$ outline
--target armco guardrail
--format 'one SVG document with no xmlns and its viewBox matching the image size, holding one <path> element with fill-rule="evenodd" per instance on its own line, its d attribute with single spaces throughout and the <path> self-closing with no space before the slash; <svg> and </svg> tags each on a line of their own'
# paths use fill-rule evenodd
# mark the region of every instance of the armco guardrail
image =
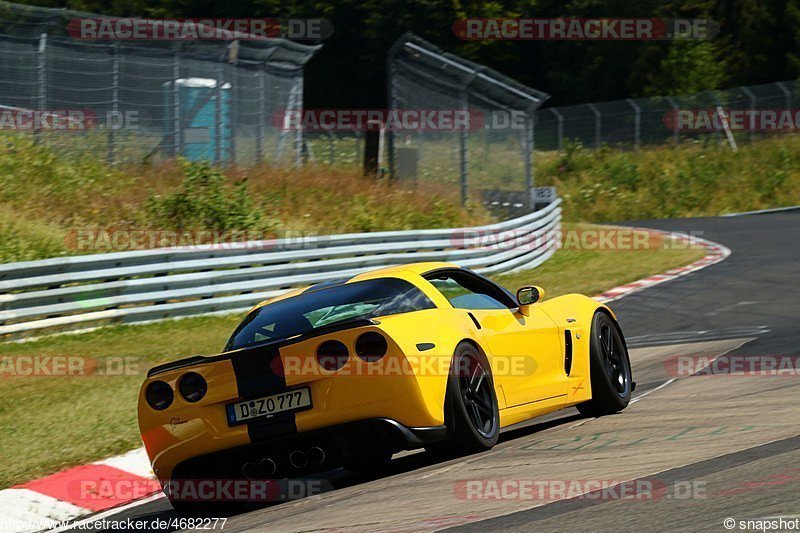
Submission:
<svg viewBox="0 0 800 533">
<path fill-rule="evenodd" d="M 34 333 L 84 328 L 119 322 L 126 323 L 200 314 L 241 311 L 289 289 L 354 275 L 368 269 L 421 261 L 451 261 L 485 274 L 534 267 L 546 260 L 558 247 L 562 203 L 558 200 L 545 209 L 497 224 L 468 228 L 385 232 L 311 237 L 299 243 L 285 239 L 231 244 L 170 248 L 58 258 L 0 265 L 0 338 L 9 339 Z"/>
</svg>

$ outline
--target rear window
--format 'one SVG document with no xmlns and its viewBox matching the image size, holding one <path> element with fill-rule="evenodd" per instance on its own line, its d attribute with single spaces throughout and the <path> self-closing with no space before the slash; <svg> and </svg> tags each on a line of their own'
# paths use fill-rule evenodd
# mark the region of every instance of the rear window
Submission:
<svg viewBox="0 0 800 533">
<path fill-rule="evenodd" d="M 302 294 L 264 306 L 249 314 L 236 329 L 225 347 L 226 351 L 266 341 L 285 339 L 296 335 L 310 332 L 317 328 L 351 320 L 373 318 L 434 308 L 433 302 L 419 289 L 407 281 L 395 278 L 382 278 L 319 288 L 312 287 Z"/>
</svg>

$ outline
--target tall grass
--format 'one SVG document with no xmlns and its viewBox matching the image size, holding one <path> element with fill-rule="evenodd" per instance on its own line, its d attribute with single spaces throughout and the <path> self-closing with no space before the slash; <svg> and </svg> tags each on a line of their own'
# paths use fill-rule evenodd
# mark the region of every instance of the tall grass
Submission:
<svg viewBox="0 0 800 533">
<path fill-rule="evenodd" d="M 556 185 L 564 201 L 565 217 L 570 220 L 601 222 L 653 218 L 703 216 L 800 204 L 800 136 L 787 135 L 762 140 L 741 147 L 734 153 L 727 145 L 685 144 L 677 148 L 670 146 L 643 149 L 638 151 L 620 151 L 606 147 L 596 150 L 585 149 L 578 145 L 569 145 L 562 154 L 548 154 L 539 158 L 537 183 Z"/>
<path fill-rule="evenodd" d="M 454 182 L 442 181 L 454 176 L 433 176 L 412 189 L 390 182 L 366 178 L 350 164 L 341 168 L 318 164 L 297 168 L 262 165 L 218 169 L 179 161 L 118 167 L 107 167 L 103 159 L 53 152 L 25 137 L 0 133 L 0 261 L 5 262 L 94 250 L 75 250 L 70 244 L 71 230 L 139 230 L 174 231 L 197 230 L 249 231 L 266 238 L 298 233 L 313 234 L 466 226 L 490 222 L 491 216 L 475 202 L 462 209 Z M 744 145 L 735 154 L 726 146 L 698 143 L 623 151 L 605 147 L 595 151 L 573 144 L 560 153 L 537 154 L 536 184 L 557 186 L 563 199 L 566 220 L 600 222 L 650 218 L 698 216 L 800 204 L 800 136 L 783 135 Z M 504 189 L 508 168 L 483 168 L 485 175 L 495 177 L 491 187 Z"/>
<path fill-rule="evenodd" d="M 380 182 L 365 177 L 354 168 L 337 169 L 323 165 L 300 168 L 278 168 L 267 165 L 219 169 L 181 161 L 114 167 L 107 166 L 103 159 L 51 152 L 46 146 L 33 144 L 28 138 L 8 134 L 0 136 L 0 262 L 46 257 L 67 253 L 93 252 L 89 249 L 73 250 L 74 230 L 105 231 L 132 230 L 152 230 L 160 232 L 203 230 L 243 231 L 266 238 L 295 233 L 318 234 L 463 226 L 488 222 L 492 219 L 487 212 L 475 205 L 462 210 L 457 190 L 433 185 L 409 189 L 387 181 Z"/>
</svg>

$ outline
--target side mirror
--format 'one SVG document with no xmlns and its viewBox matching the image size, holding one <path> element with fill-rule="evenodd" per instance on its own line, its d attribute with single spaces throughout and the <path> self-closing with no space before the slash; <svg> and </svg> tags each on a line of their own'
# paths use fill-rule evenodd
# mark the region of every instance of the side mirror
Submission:
<svg viewBox="0 0 800 533">
<path fill-rule="evenodd" d="M 544 289 L 536 286 L 526 286 L 521 288 L 517 292 L 517 298 L 519 306 L 519 311 L 522 315 L 527 316 L 530 314 L 530 306 L 544 298 L 545 294 Z"/>
</svg>

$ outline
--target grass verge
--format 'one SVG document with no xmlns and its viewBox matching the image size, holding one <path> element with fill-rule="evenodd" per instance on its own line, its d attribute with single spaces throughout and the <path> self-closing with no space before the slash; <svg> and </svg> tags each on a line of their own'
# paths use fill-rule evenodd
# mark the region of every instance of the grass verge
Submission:
<svg viewBox="0 0 800 533">
<path fill-rule="evenodd" d="M 104 458 L 140 446 L 136 416 L 136 403 L 140 384 L 147 369 L 156 364 L 191 355 L 217 353 L 241 317 L 228 315 L 189 318 L 142 325 L 116 326 L 85 333 L 57 336 L 24 343 L 0 344 L 0 426 L 5 429 L 0 435 L 0 449 L 9 460 L 0 462 L 0 489 L 65 468 Z M 703 256 L 703 250 L 654 248 L 635 251 L 561 249 L 548 261 L 536 269 L 495 277 L 498 281 L 513 290 L 523 284 L 536 284 L 545 288 L 549 297 L 574 292 L 596 294 L 618 285 L 689 263 Z M 55 356 L 60 355 L 83 356 L 97 361 L 106 374 L 83 377 L 10 377 L 9 366 L 16 356 Z M 133 372 L 117 375 L 123 366 Z"/>
</svg>

